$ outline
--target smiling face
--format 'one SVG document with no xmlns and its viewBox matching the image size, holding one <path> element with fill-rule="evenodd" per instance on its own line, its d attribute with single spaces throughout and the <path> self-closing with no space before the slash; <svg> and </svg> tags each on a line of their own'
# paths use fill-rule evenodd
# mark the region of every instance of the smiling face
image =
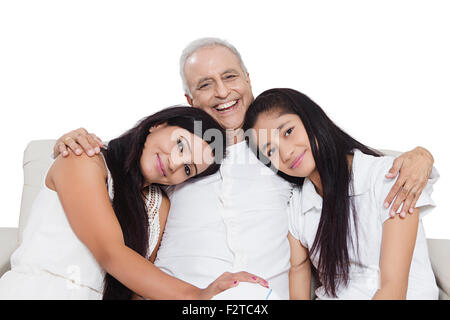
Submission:
<svg viewBox="0 0 450 320">
<path fill-rule="evenodd" d="M 166 185 L 173 185 L 178 184 L 205 171 L 214 160 L 214 156 L 211 147 L 203 140 L 199 137 L 186 130 L 176 126 L 169 126 L 165 123 L 150 129 L 150 133 L 145 142 L 140 162 L 142 173 L 147 183 L 156 183 Z"/>
<path fill-rule="evenodd" d="M 295 114 L 285 114 L 281 115 L 277 112 L 263 113 L 259 115 L 254 126 L 256 138 L 254 135 L 260 153 L 269 158 L 273 166 L 277 169 L 288 175 L 298 177 L 307 177 L 316 171 L 315 163 L 307 133 L 299 116 Z"/>
<path fill-rule="evenodd" d="M 239 61 L 238 57 L 227 48 L 219 45 L 214 46 L 201 48 L 194 52 L 187 60 L 184 67 L 184 74 L 192 96 L 185 95 L 188 101 L 191 106 L 199 108 L 205 111 L 215 119 L 226 129 L 239 129 L 243 124 L 245 113 L 253 99 L 250 81 L 248 74 L 244 74 Z"/>
</svg>

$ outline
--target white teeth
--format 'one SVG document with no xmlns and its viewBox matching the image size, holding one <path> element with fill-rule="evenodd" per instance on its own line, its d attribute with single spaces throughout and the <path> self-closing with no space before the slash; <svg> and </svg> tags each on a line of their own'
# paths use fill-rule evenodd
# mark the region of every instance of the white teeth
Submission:
<svg viewBox="0 0 450 320">
<path fill-rule="evenodd" d="M 230 101 L 230 102 L 219 105 L 215 108 L 218 110 L 222 110 L 230 107 L 234 105 L 237 101 L 238 100 L 233 100 L 235 101 Z"/>
</svg>

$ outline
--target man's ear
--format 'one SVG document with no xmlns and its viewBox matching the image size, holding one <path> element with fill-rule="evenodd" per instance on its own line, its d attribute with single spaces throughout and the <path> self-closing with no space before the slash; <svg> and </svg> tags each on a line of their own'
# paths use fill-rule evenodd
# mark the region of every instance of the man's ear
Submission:
<svg viewBox="0 0 450 320">
<path fill-rule="evenodd" d="M 249 74 L 247 71 L 247 81 L 249 84 L 251 88 L 251 83 Z"/>
<path fill-rule="evenodd" d="M 188 103 L 191 107 L 193 106 L 193 102 L 191 97 L 187 94 L 185 94 L 186 99 Z"/>
</svg>

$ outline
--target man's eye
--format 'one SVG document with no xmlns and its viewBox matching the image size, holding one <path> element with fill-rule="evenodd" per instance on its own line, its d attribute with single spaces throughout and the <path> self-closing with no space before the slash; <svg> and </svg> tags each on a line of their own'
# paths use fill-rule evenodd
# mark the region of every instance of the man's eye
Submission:
<svg viewBox="0 0 450 320">
<path fill-rule="evenodd" d="M 185 172 L 187 176 L 190 176 L 191 171 L 189 165 L 185 165 Z"/>
<path fill-rule="evenodd" d="M 180 151 L 181 152 L 183 152 L 183 145 L 180 138 L 177 139 L 177 144 Z"/>
<path fill-rule="evenodd" d="M 209 86 L 209 83 L 206 83 L 201 85 L 200 84 L 199 89 L 203 89 Z"/>
<path fill-rule="evenodd" d="M 274 148 L 271 149 L 267 151 L 267 156 L 270 157 L 272 156 L 275 150 L 274 149 Z"/>
<path fill-rule="evenodd" d="M 289 136 L 292 132 L 294 128 L 293 127 L 289 129 L 285 132 L 285 136 Z"/>
<path fill-rule="evenodd" d="M 226 78 L 224 79 L 230 79 L 236 77 L 236 75 L 228 75 L 224 77 Z"/>
</svg>

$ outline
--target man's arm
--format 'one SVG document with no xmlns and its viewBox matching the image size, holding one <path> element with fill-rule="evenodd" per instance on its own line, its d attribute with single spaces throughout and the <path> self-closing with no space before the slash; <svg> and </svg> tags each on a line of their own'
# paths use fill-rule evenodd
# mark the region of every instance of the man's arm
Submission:
<svg viewBox="0 0 450 320">
<path fill-rule="evenodd" d="M 411 151 L 407 152 L 396 158 L 386 178 L 394 179 L 398 174 L 398 179 L 387 196 L 384 203 L 384 207 L 387 208 L 392 204 L 390 215 L 395 216 L 403 202 L 403 206 L 400 215 L 403 219 L 406 215 L 406 213 L 412 213 L 421 194 L 427 183 L 431 173 L 434 161 L 433 157 L 429 151 L 421 147 L 417 147 Z"/>
<path fill-rule="evenodd" d="M 385 209 L 392 204 L 390 214 L 394 217 L 403 202 L 402 212 L 400 213 L 401 217 L 405 217 L 407 212 L 412 213 L 417 201 L 426 185 L 433 166 L 434 160 L 430 152 L 423 147 L 419 147 L 407 152 L 396 158 L 386 177 L 392 179 L 399 175 L 396 182 L 384 201 Z M 89 157 L 99 153 L 103 143 L 95 134 L 87 132 L 83 127 L 68 133 L 59 138 L 54 147 L 54 155 L 55 159 L 60 153 L 65 158 L 68 154 L 68 149 L 70 149 L 77 155 L 81 155 L 84 151 Z"/>
</svg>

